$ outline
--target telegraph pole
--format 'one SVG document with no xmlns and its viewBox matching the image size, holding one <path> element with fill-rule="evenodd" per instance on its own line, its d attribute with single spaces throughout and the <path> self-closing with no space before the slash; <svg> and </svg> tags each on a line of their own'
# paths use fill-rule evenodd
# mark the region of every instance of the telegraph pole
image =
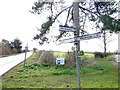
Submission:
<svg viewBox="0 0 120 90">
<path fill-rule="evenodd" d="M 74 28 L 76 28 L 76 32 L 74 32 L 74 41 L 75 39 L 74 43 L 76 47 L 75 55 L 76 57 L 75 56 L 76 59 L 77 71 L 78 85 L 79 90 L 81 90 L 80 76 L 79 62 L 78 53 L 78 52 L 80 49 L 80 43 L 77 39 L 77 38 L 79 35 L 79 2 L 73 2 L 73 15 L 74 19 L 73 17 Z"/>
</svg>

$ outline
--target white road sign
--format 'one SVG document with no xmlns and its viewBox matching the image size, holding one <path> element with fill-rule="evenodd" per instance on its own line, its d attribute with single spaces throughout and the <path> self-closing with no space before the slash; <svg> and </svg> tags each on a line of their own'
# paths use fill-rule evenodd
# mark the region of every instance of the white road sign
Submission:
<svg viewBox="0 0 120 90">
<path fill-rule="evenodd" d="M 89 39 L 101 37 L 101 33 L 99 31 L 98 33 L 90 34 L 78 37 L 77 38 L 78 41 L 83 40 L 88 40 Z"/>
<path fill-rule="evenodd" d="M 68 38 L 70 39 L 59 40 L 61 44 L 62 43 L 73 43 L 74 42 L 74 38 Z"/>
<path fill-rule="evenodd" d="M 78 42 L 79 41 L 83 40 L 87 40 L 95 38 L 101 37 L 101 33 L 99 31 L 98 33 L 90 34 L 82 36 L 77 37 Z M 61 45 L 62 42 L 63 43 L 73 43 L 74 42 L 74 38 L 68 38 L 70 39 L 59 40 Z"/>
<path fill-rule="evenodd" d="M 60 25 L 59 27 L 60 31 L 71 32 L 75 32 L 77 30 L 75 28 L 63 26 Z"/>
</svg>

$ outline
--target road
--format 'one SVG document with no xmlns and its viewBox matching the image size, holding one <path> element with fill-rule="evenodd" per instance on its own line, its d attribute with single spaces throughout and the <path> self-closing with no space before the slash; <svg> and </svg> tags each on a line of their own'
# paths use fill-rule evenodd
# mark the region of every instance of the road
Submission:
<svg viewBox="0 0 120 90">
<path fill-rule="evenodd" d="M 25 53 L 22 53 L 22 54 L 11 56 L 6 57 L 2 58 L 0 58 L 0 76 L 1 76 L 15 66 L 20 63 L 24 61 L 25 57 Z M 26 58 L 30 57 L 32 54 L 32 52 L 27 52 L 27 54 Z"/>
</svg>

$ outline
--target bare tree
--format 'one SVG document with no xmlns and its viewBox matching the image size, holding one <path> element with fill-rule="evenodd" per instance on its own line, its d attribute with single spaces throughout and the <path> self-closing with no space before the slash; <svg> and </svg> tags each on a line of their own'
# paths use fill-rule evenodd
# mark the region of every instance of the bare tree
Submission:
<svg viewBox="0 0 120 90">
<path fill-rule="evenodd" d="M 104 50 L 104 56 L 108 56 L 106 54 L 108 45 L 113 41 L 117 39 L 114 37 L 113 38 L 114 34 L 113 33 L 109 33 L 109 32 L 104 30 L 104 31 L 101 38 L 99 39 L 100 43 L 97 45 L 100 47 Z"/>
</svg>

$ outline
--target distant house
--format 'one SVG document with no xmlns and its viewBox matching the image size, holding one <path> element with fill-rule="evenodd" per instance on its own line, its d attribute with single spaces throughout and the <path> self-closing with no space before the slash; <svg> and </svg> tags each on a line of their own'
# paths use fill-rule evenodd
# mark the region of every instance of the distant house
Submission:
<svg viewBox="0 0 120 90">
<path fill-rule="evenodd" d="M 2 39 L 2 41 L 0 43 L 0 55 L 7 55 L 11 53 L 11 48 L 8 40 Z"/>
</svg>

